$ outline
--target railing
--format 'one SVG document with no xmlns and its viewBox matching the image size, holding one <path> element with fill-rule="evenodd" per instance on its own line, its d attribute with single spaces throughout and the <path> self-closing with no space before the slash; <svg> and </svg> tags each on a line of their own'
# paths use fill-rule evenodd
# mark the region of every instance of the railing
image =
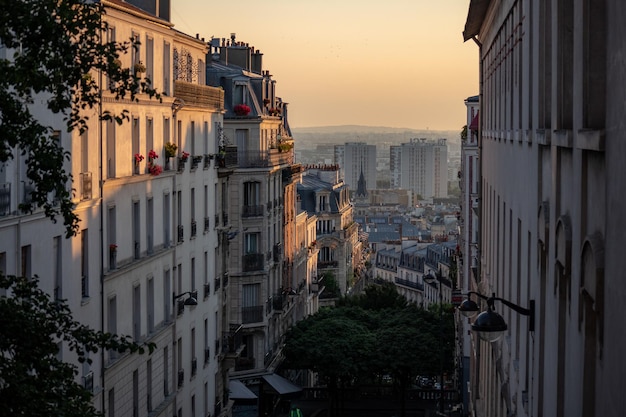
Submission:
<svg viewBox="0 0 626 417">
<path fill-rule="evenodd" d="M 247 151 L 241 150 L 237 152 L 238 163 L 241 168 L 261 168 L 293 163 L 293 149 L 285 152 L 280 152 L 276 149 L 272 149 L 265 151 Z"/>
<path fill-rule="evenodd" d="M 242 260 L 242 268 L 243 272 L 259 271 L 264 269 L 264 255 L 261 253 L 253 253 L 251 254 L 243 255 Z"/>
<path fill-rule="evenodd" d="M 283 295 L 279 293 L 280 294 L 275 294 L 272 298 L 272 306 L 273 310 L 280 311 L 282 311 L 284 306 L 284 299 Z"/>
<path fill-rule="evenodd" d="M 280 243 L 278 243 L 273 246 L 273 260 L 274 262 L 278 262 L 280 261 L 280 257 L 282 253 L 282 244 Z"/>
<path fill-rule="evenodd" d="M 210 352 L 211 352 L 209 347 L 206 347 L 204 350 L 204 361 L 205 365 L 209 363 L 210 361 Z"/>
<path fill-rule="evenodd" d="M 200 155 L 195 155 L 192 157 L 191 170 L 195 170 L 199 165 L 202 161 L 204 157 Z"/>
<path fill-rule="evenodd" d="M 216 276 L 214 280 L 214 291 L 216 291 L 220 289 L 221 287 L 221 280 L 219 276 Z"/>
<path fill-rule="evenodd" d="M 182 243 L 184 240 L 184 226 L 182 225 L 178 225 L 177 230 L 177 239 L 178 243 Z"/>
<path fill-rule="evenodd" d="M 184 369 L 179 369 L 178 372 L 178 386 L 179 388 L 183 386 L 184 382 Z"/>
<path fill-rule="evenodd" d="M 207 215 L 205 218 L 204 216 L 204 231 L 205 233 L 209 231 L 210 225 L 210 219 Z"/>
<path fill-rule="evenodd" d="M 242 307 L 241 311 L 242 317 L 242 323 L 245 324 L 263 322 L 263 306 L 262 306 Z"/>
<path fill-rule="evenodd" d="M 81 200 L 90 200 L 92 197 L 92 172 L 85 172 L 80 174 L 81 190 Z"/>
<path fill-rule="evenodd" d="M 228 214 L 225 212 L 223 212 L 222 215 L 222 224 L 224 227 L 228 225 L 228 219 L 229 221 Z"/>
<path fill-rule="evenodd" d="M 424 287 L 422 283 L 409 281 L 409 280 L 396 277 L 395 279 L 395 283 L 403 286 L 416 289 L 422 291 L 424 290 Z"/>
<path fill-rule="evenodd" d="M 5 216 L 10 214 L 11 200 L 11 183 L 4 183 L 0 185 L 0 216 Z"/>
<path fill-rule="evenodd" d="M 244 205 L 242 208 L 242 217 L 262 217 L 264 214 L 264 209 L 263 205 Z"/>
<path fill-rule="evenodd" d="M 241 324 L 230 324 L 230 332 L 223 332 L 222 352 L 226 354 L 231 353 L 236 353 L 242 345 L 242 336 L 241 332 L 242 326 Z"/>
<path fill-rule="evenodd" d="M 36 190 L 35 189 L 35 185 L 32 183 L 28 182 L 24 182 L 23 185 L 23 197 L 22 202 L 25 204 L 29 204 L 33 202 L 31 193 Z"/>
<path fill-rule="evenodd" d="M 197 233 L 197 222 L 194 220 L 192 220 L 191 223 L 191 237 L 195 237 Z"/>
<path fill-rule="evenodd" d="M 191 376 L 195 376 L 197 373 L 197 358 L 194 357 L 191 362 Z"/>
<path fill-rule="evenodd" d="M 174 96 L 183 100 L 188 105 L 198 105 L 204 107 L 208 107 L 217 110 L 224 108 L 224 90 L 216 87 L 201 85 L 179 80 L 175 80 L 174 83 Z"/>
<path fill-rule="evenodd" d="M 210 295 L 210 283 L 205 283 L 204 286 L 204 298 L 208 298 Z"/>
<path fill-rule="evenodd" d="M 318 261 L 318 268 L 334 268 L 338 267 L 338 261 L 334 260 L 336 261 Z"/>
</svg>

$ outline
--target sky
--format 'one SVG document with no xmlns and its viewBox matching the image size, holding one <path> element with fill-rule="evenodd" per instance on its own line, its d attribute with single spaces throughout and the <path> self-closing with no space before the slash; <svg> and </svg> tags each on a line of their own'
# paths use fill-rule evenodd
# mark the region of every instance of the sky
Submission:
<svg viewBox="0 0 626 417">
<path fill-rule="evenodd" d="M 171 20 L 177 29 L 194 37 L 197 33 L 207 41 L 213 38 L 228 38 L 235 32 L 237 40 L 248 44 L 263 53 L 263 70 L 269 70 L 277 84 L 277 95 L 289 104 L 289 123 L 292 128 L 345 125 L 355 125 L 437 130 L 459 130 L 465 123 L 465 98 L 478 94 L 478 48 L 472 40 L 464 43 L 462 35 L 470 0 L 248 0 L 226 1 L 198 0 L 171 0 Z"/>
</svg>

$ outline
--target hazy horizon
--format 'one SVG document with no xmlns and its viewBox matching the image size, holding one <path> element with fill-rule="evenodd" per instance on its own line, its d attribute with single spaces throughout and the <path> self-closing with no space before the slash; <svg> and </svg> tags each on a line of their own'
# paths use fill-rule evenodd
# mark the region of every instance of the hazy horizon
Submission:
<svg viewBox="0 0 626 417">
<path fill-rule="evenodd" d="M 172 1 L 172 21 L 178 31 L 206 38 L 230 38 L 231 33 L 236 33 L 236 40 L 253 46 L 263 54 L 263 68 L 272 74 L 277 83 L 277 95 L 289 104 L 289 122 L 292 128 L 343 125 L 387 126 L 403 129 L 445 131 L 459 129 L 465 124 L 465 99 L 478 93 L 478 48 L 473 42 L 463 43 L 462 33 L 470 1 L 444 0 L 433 2 L 406 0 L 390 0 L 384 3 L 371 0 L 355 0 L 304 2 L 269 0 L 262 1 L 240 0 L 235 8 L 229 3 L 208 3 L 189 0 Z"/>
</svg>

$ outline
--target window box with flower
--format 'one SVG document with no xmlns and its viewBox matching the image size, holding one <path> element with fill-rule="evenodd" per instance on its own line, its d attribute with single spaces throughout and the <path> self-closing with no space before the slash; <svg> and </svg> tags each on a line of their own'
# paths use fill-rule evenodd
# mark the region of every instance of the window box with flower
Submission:
<svg viewBox="0 0 626 417">
<path fill-rule="evenodd" d="M 185 164 L 189 158 L 190 154 L 187 152 L 183 151 L 180 155 L 178 159 L 178 171 L 180 172 L 184 170 Z"/>
<path fill-rule="evenodd" d="M 233 109 L 234 113 L 238 116 L 246 116 L 250 113 L 251 109 L 248 105 L 244 104 L 237 104 L 239 105 L 235 105 Z"/>
</svg>

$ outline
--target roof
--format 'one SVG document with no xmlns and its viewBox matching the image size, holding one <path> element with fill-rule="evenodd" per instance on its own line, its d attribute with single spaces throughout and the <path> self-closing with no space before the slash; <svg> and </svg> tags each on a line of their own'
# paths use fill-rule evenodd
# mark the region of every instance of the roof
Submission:
<svg viewBox="0 0 626 417">
<path fill-rule="evenodd" d="M 491 0 L 471 0 L 463 34 L 464 41 L 471 39 L 479 33 L 483 23 L 486 14 L 489 7 L 491 3 Z"/>
</svg>

